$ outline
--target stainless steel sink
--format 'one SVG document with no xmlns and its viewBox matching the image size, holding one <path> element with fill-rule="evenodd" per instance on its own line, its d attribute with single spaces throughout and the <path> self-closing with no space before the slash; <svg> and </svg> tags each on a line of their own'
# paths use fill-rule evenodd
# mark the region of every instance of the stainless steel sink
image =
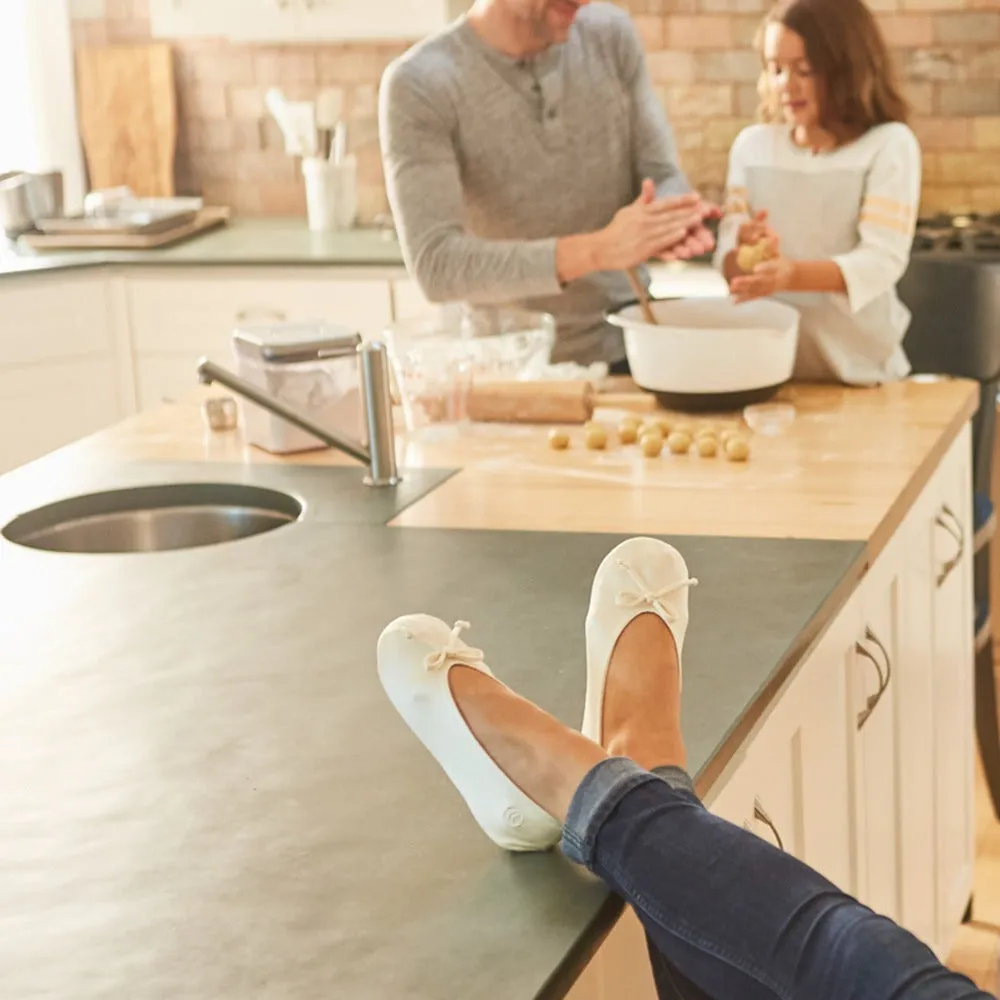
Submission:
<svg viewBox="0 0 1000 1000">
<path fill-rule="evenodd" d="M 291 495 L 273 490 L 240 484 L 191 483 L 147 486 L 79 496 L 50 504 L 19 516 L 6 525 L 0 533 L 8 541 L 34 549 L 71 553 L 135 553 L 186 549 L 228 542 L 268 532 L 297 521 L 303 514 L 303 503 Z"/>
</svg>

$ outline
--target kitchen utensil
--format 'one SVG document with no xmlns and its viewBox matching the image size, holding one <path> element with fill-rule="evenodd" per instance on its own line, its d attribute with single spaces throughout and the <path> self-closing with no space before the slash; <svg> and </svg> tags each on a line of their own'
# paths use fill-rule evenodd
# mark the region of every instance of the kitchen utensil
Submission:
<svg viewBox="0 0 1000 1000">
<path fill-rule="evenodd" d="M 746 407 L 743 412 L 744 419 L 749 427 L 755 432 L 768 437 L 778 436 L 790 427 L 796 418 L 796 411 L 794 405 L 782 403 L 766 403 Z"/>
<path fill-rule="evenodd" d="M 288 102 L 281 90 L 276 87 L 270 87 L 265 94 L 265 105 L 279 127 L 284 139 L 286 152 L 290 154 L 294 152 L 296 144 L 296 138 L 288 110 Z"/>
<path fill-rule="evenodd" d="M 328 86 L 316 95 L 316 128 L 321 132 L 330 132 L 330 145 L 325 147 L 322 143 L 317 151 L 319 155 L 338 163 L 343 159 L 346 149 L 341 138 L 339 148 L 336 137 L 338 127 L 343 131 L 344 99 L 344 92 Z"/>
<path fill-rule="evenodd" d="M 34 218 L 30 197 L 31 175 L 20 171 L 0 174 L 0 225 L 8 238 L 14 239 L 33 228 Z"/>
<path fill-rule="evenodd" d="M 643 389 L 654 393 L 664 407 L 691 410 L 733 410 L 768 399 L 793 375 L 800 318 L 797 311 L 781 303 L 765 300 L 737 305 L 728 299 L 670 299 L 651 302 L 657 325 L 646 323 L 637 304 L 608 313 L 607 321 L 623 329 L 627 354 L 634 381 Z"/>
<path fill-rule="evenodd" d="M 502 381 L 474 383 L 469 394 L 467 408 L 469 419 L 475 422 L 582 424 L 593 417 L 596 392 L 591 382 L 559 380 L 555 381 Z"/>
<path fill-rule="evenodd" d="M 632 290 L 636 297 L 644 320 L 648 325 L 657 325 L 656 317 L 651 308 L 647 289 L 640 279 L 635 268 L 628 268 L 625 272 Z"/>
<path fill-rule="evenodd" d="M 358 353 L 361 337 L 351 330 L 317 321 L 242 326 L 233 333 L 233 347 L 240 376 L 272 397 L 313 419 L 321 427 L 357 441 L 365 441 L 364 411 L 361 395 Z M 328 447 L 326 443 L 255 404 L 241 401 L 247 441 L 271 453 L 284 454 Z"/>
<path fill-rule="evenodd" d="M 331 153 L 331 157 L 334 163 L 339 164 L 345 163 L 347 158 L 347 126 L 342 122 L 338 122 L 335 127 L 333 137 L 333 147 Z"/>
<path fill-rule="evenodd" d="M 152 43 L 76 48 L 76 69 L 80 130 L 86 157 L 90 182 L 96 190 L 127 186 L 139 196 L 171 196 L 175 193 L 174 164 L 177 136 L 177 107 L 172 48 L 166 43 Z"/>
</svg>

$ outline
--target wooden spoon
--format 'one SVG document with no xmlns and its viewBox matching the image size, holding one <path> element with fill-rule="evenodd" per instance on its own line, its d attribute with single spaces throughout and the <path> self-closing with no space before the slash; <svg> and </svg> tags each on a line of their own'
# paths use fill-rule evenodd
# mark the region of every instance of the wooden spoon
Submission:
<svg viewBox="0 0 1000 1000">
<path fill-rule="evenodd" d="M 658 325 L 656 317 L 651 307 L 646 288 L 639 278 L 638 274 L 635 268 L 628 268 L 625 272 L 633 292 L 638 300 L 641 312 L 646 323 L 653 325 Z"/>
</svg>

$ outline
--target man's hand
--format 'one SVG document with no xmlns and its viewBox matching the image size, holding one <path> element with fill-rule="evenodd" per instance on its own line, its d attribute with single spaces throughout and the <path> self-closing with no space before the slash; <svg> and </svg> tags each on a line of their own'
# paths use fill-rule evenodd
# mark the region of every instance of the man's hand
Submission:
<svg viewBox="0 0 1000 1000">
<path fill-rule="evenodd" d="M 654 183 L 648 179 L 643 182 L 641 194 L 634 202 L 620 210 L 608 226 L 594 233 L 563 237 L 557 241 L 556 262 L 558 279 L 565 284 L 595 271 L 624 269 L 639 266 L 654 258 L 669 260 L 688 259 L 711 251 L 714 246 L 713 236 L 704 226 L 704 221 L 722 215 L 718 207 L 704 201 L 695 193 L 657 199 Z"/>
<path fill-rule="evenodd" d="M 757 265 L 752 274 L 736 276 L 730 283 L 730 291 L 738 304 L 773 295 L 780 292 L 791 290 L 795 284 L 796 270 L 796 263 L 782 256 Z"/>
<path fill-rule="evenodd" d="M 719 207 L 709 202 L 702 200 L 699 207 L 700 221 L 687 234 L 684 240 L 674 246 L 667 251 L 658 255 L 659 259 L 664 261 L 687 260 L 712 252 L 715 247 L 715 240 L 712 234 L 704 224 L 705 220 L 721 218 L 722 212 Z"/>
<path fill-rule="evenodd" d="M 649 259 L 663 255 L 684 244 L 702 225 L 704 216 L 701 198 L 695 193 L 657 199 L 654 182 L 646 179 L 639 198 L 617 213 L 611 223 L 597 234 L 597 261 L 599 270 L 622 270 L 644 264 Z"/>
</svg>

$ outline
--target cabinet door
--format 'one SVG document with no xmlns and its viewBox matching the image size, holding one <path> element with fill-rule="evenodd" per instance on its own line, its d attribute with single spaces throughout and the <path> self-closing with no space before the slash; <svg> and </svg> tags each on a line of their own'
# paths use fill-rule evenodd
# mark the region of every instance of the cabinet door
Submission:
<svg viewBox="0 0 1000 1000">
<path fill-rule="evenodd" d="M 854 599 L 844 607 L 785 689 L 780 693 L 771 714 L 749 744 L 744 756 L 711 802 L 712 811 L 767 840 L 810 865 L 843 890 L 853 891 L 849 777 L 848 772 L 846 666 L 852 659 L 860 615 L 859 605 Z"/>
<path fill-rule="evenodd" d="M 938 890 L 938 943 L 942 953 L 946 953 L 971 897 L 974 855 L 974 650 L 971 473 L 968 438 L 963 435 L 942 466 L 938 478 L 938 499 L 932 523 L 934 562 L 933 616 L 934 772 Z"/>
<path fill-rule="evenodd" d="M 115 423 L 123 417 L 119 394 L 117 366 L 112 360 L 97 358 L 44 364 L 6 370 L 0 365 L 0 474 L 8 471 Z"/>
<path fill-rule="evenodd" d="M 5 277 L 0 285 L 0 474 L 112 424 L 126 415 L 115 333 L 106 283 L 98 272 L 87 269 L 75 275 L 45 274 Z"/>
<path fill-rule="evenodd" d="M 264 268 L 191 271 L 180 269 L 128 278 L 128 295 L 139 409 L 146 409 L 183 396 L 196 386 L 195 365 L 202 354 L 232 366 L 232 333 L 240 325 L 320 320 L 347 327 L 367 337 L 378 335 L 391 320 L 390 282 L 381 278 L 350 278 L 331 268 L 310 276 Z"/>
<path fill-rule="evenodd" d="M 900 842 L 896 745 L 896 685 L 893 673 L 900 661 L 900 613 L 902 597 L 901 569 L 897 547 L 891 546 L 883 552 L 863 584 L 863 630 L 849 663 L 848 688 L 854 791 L 857 894 L 861 900 L 877 912 L 898 921 L 901 913 Z"/>
</svg>

